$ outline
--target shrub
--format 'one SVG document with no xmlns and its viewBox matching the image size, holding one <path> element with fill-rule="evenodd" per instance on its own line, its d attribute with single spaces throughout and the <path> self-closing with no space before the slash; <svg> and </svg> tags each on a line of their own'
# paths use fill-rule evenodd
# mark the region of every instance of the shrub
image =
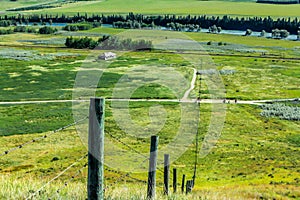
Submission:
<svg viewBox="0 0 300 200">
<path fill-rule="evenodd" d="M 14 23 L 12 21 L 8 20 L 1 20 L 0 22 L 0 26 L 3 27 L 8 27 L 12 25 Z"/>
<path fill-rule="evenodd" d="M 252 34 L 252 30 L 251 29 L 247 29 L 245 33 L 245 36 L 250 36 Z"/>
<path fill-rule="evenodd" d="M 14 28 L 14 32 L 26 32 L 26 27 L 24 26 L 17 26 Z"/>
<path fill-rule="evenodd" d="M 236 70 L 224 69 L 223 69 L 218 72 L 222 75 L 232 75 L 236 73 Z"/>
<path fill-rule="evenodd" d="M 74 24 L 66 25 L 63 29 L 63 30 L 70 31 L 75 31 L 88 30 L 93 28 L 100 27 L 102 25 L 101 22 L 94 22 L 92 23 L 82 23 Z"/>
<path fill-rule="evenodd" d="M 55 28 L 45 26 L 41 28 L 40 27 L 39 32 L 41 34 L 52 34 L 58 30 Z"/>
<path fill-rule="evenodd" d="M 300 107 L 288 105 L 281 103 L 277 103 L 273 104 L 265 104 L 260 107 L 264 110 L 261 112 L 261 116 L 268 117 L 279 117 L 280 119 L 289 120 L 299 121 L 300 119 Z"/>
<path fill-rule="evenodd" d="M 0 29 L 0 35 L 11 34 L 14 32 L 12 29 L 4 30 Z"/>
</svg>

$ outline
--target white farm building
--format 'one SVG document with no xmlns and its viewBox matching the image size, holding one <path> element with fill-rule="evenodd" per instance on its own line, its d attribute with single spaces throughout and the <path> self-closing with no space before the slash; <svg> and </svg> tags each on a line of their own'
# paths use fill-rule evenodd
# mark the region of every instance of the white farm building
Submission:
<svg viewBox="0 0 300 200">
<path fill-rule="evenodd" d="M 102 60 L 106 60 L 115 59 L 116 58 L 116 54 L 112 52 L 106 52 L 102 54 L 101 54 L 98 58 Z"/>
</svg>

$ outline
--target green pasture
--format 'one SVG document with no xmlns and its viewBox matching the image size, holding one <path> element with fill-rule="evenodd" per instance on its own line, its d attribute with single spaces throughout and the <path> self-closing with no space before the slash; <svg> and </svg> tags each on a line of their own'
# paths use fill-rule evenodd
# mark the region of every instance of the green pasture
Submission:
<svg viewBox="0 0 300 200">
<path fill-rule="evenodd" d="M 246 100 L 267 99 L 294 98 L 299 97 L 299 64 L 297 60 L 290 60 L 284 58 L 299 58 L 299 42 L 250 37 L 222 35 L 203 33 L 190 33 L 182 34 L 168 31 L 134 30 L 121 33 L 121 29 L 98 28 L 83 32 L 74 32 L 81 34 L 87 33 L 100 35 L 107 34 L 116 34 L 122 37 L 131 37 L 135 39 L 141 39 L 152 40 L 156 47 L 179 36 L 180 41 L 190 38 L 198 42 L 202 49 L 193 49 L 192 53 L 196 56 L 199 53 L 208 53 L 218 70 L 234 70 L 235 74 L 227 75 L 221 75 L 227 94 L 227 98 L 248 99 Z M 0 47 L 1 73 L 1 79 L 5 80 L 1 86 L 0 97 L 2 101 L 65 99 L 71 99 L 76 75 L 79 71 L 85 71 L 93 77 L 96 73 L 87 68 L 98 67 L 97 56 L 104 52 L 102 51 L 66 49 L 63 44 L 66 37 L 64 34 L 42 36 L 34 34 L 14 34 L 1 37 L 0 44 L 4 46 Z M 194 66 L 185 59 L 183 53 L 172 50 L 168 53 L 159 51 L 147 52 L 117 52 L 118 58 L 108 62 L 96 90 L 98 96 L 111 97 L 114 86 L 124 74 L 129 73 L 139 78 L 131 81 L 146 80 L 151 81 L 151 67 L 163 70 L 166 66 L 176 70 L 185 77 L 188 82 L 192 79 L 192 67 L 199 69 L 207 66 Z M 134 92 L 133 98 L 175 98 L 170 90 L 151 85 L 145 85 Z M 134 73 L 129 70 L 143 67 L 145 71 L 143 79 L 138 71 Z M 209 98 L 207 88 L 203 87 L 202 91 L 203 97 Z M 181 96 L 188 88 L 187 83 L 182 89 Z M 271 58 L 265 58 L 261 56 L 262 52 Z M 192 93 L 195 98 L 197 88 Z M 54 40 L 60 43 L 53 44 Z M 241 57 L 238 55 L 254 57 Z M 206 44 L 211 41 L 211 45 Z M 220 47 L 219 42 L 223 43 Z"/>
<path fill-rule="evenodd" d="M 0 9 L 2 12 L 6 10 L 7 9 L 19 7 L 24 7 L 33 5 L 38 4 L 49 2 L 48 0 L 28 0 L 30 1 L 24 0 L 12 1 L 8 0 L 4 0 L 2 1 L 1 2 Z"/>
<path fill-rule="evenodd" d="M 299 9 L 300 5 L 282 5 L 262 4 L 258 4 L 253 1 L 204 1 L 190 0 L 186 1 L 178 0 L 169 0 L 157 1 L 159 0 L 142 1 L 126 0 L 128 1 L 114 0 L 107 0 L 105 1 L 95 1 L 79 2 L 65 5 L 62 7 L 42 10 L 28 11 L 27 13 L 50 13 L 54 14 L 59 13 L 69 14 L 84 13 L 114 13 L 125 14 L 131 12 L 147 14 L 194 14 L 217 15 L 249 16 L 262 16 L 283 17 L 299 17 Z"/>
<path fill-rule="evenodd" d="M 250 100 L 255 98 L 260 99 L 271 99 L 296 98 L 300 96 L 299 84 L 297 82 L 300 77 L 299 63 L 295 61 L 289 61 L 269 59 L 241 58 L 235 58 L 223 57 L 221 58 L 214 58 L 214 62 L 218 65 L 220 69 L 227 69 L 236 70 L 235 74 L 231 75 L 222 75 L 227 94 L 226 93 L 227 98 L 245 99 Z"/>
<path fill-rule="evenodd" d="M 198 54 L 207 52 L 218 70 L 232 70 L 234 74 L 220 75 L 226 90 L 226 98 L 242 100 L 299 98 L 300 94 L 299 86 L 300 70 L 299 61 L 286 58 L 299 58 L 299 42 L 250 37 L 196 33 L 185 33 L 178 39 L 183 40 L 188 36 L 200 44 L 204 48 L 200 49 L 167 52 L 156 50 L 149 52 L 131 52 L 117 51 L 117 59 L 108 61 L 100 80 L 95 87 L 96 96 L 112 97 L 114 88 L 120 79 L 124 77 L 137 84 L 147 80 L 154 80 L 154 84 L 146 84 L 139 87 L 132 93 L 132 98 L 155 99 L 167 98 L 172 99 L 178 97 L 167 87 L 161 87 L 152 76 L 151 69 L 162 70 L 172 68 L 188 81 L 192 80 L 193 67 L 198 69 L 202 66 L 192 66 L 181 54 L 189 52 L 197 58 Z M 212 151 L 206 156 L 199 159 L 196 184 L 193 194 L 187 196 L 171 195 L 169 199 L 199 199 L 199 195 L 205 199 L 300 199 L 299 186 L 299 133 L 300 125 L 299 121 L 289 121 L 276 118 L 266 118 L 261 116 L 261 107 L 252 105 L 226 104 L 227 108 L 223 130 Z M 96 28 L 88 31 L 63 33 L 54 35 L 16 34 L 0 36 L 0 76 L 1 80 L 0 93 L 0 101 L 57 100 L 71 100 L 76 73 L 87 71 L 88 79 L 94 78 L 102 67 L 96 57 L 105 51 L 95 50 L 78 50 L 65 48 L 62 42 L 68 35 L 77 34 L 74 38 L 90 34 L 95 38 L 104 34 L 119 34 L 123 29 Z M 40 187 L 86 153 L 87 149 L 81 134 L 74 126 L 54 134 L 42 140 L 19 149 L 0 158 L 0 199 L 23 199 Z M 39 104 L 0 105 L 0 152 L 49 133 L 73 122 L 72 103 L 41 103 Z M 160 136 L 160 149 L 171 142 L 180 126 L 180 103 L 131 102 L 129 106 L 130 119 L 137 125 L 146 126 L 154 122 L 155 128 L 162 120 L 158 118 L 161 113 L 151 110 L 154 105 L 164 107 L 166 120 L 163 128 L 156 133 Z M 85 199 L 87 169 L 77 172 L 87 160 L 83 160 L 47 187 L 40 197 L 44 199 L 52 198 L 57 199 Z M 126 177 L 117 179 L 126 173 L 109 166 L 105 166 L 105 185 L 114 184 L 106 190 L 107 199 L 124 199 L 124 193 L 133 199 L 145 199 L 146 185 Z M 106 138 L 117 147 L 129 151 L 119 140 L 140 152 L 147 153 L 149 149 L 149 137 L 135 137 L 128 134 L 120 127 L 115 119 L 111 102 L 107 101 L 106 110 Z M 177 33 L 161 31 L 133 30 L 121 36 L 136 39 L 151 39 L 156 46 L 175 37 Z M 178 188 L 183 172 L 190 180 L 192 176 L 195 152 L 194 140 L 186 152 L 170 166 L 177 168 L 179 177 Z M 201 112 L 199 124 L 200 140 L 201 146 L 210 124 L 212 104 L 201 104 Z M 168 199 L 162 196 L 163 173 L 157 172 L 158 199 Z M 208 77 L 202 76 L 202 97 L 210 98 L 206 81 Z M 74 174 L 78 174 L 58 195 L 56 191 Z M 130 174 L 136 178 L 147 181 L 147 172 Z M 200 81 L 196 81 L 196 87 L 191 94 L 194 99 L 197 95 Z M 190 85 L 175 83 L 173 87 L 180 85 L 183 89 L 181 96 Z M 119 90 L 126 89 L 127 85 L 122 83 Z M 263 51 L 269 58 L 260 57 Z M 85 2 L 86 6 L 99 3 Z M 206 44 L 212 40 L 211 46 Z M 124 157 L 117 161 L 128 159 Z M 127 109 L 120 106 L 120 110 Z M 149 113 L 155 118 L 150 118 Z"/>
<path fill-rule="evenodd" d="M 222 197 L 246 199 L 273 198 L 280 199 L 299 198 L 299 158 L 299 145 L 291 139 L 299 136 L 298 131 L 300 127 L 299 122 L 292 122 L 275 118 L 269 119 L 260 116 L 261 109 L 256 106 L 242 105 L 227 105 L 226 118 L 223 130 L 215 146 L 209 154 L 203 158 L 199 158 L 197 177 L 197 182 L 194 194 L 207 196 L 207 198 Z M 1 182 L 5 180 L 4 187 L 8 197 L 15 195 L 13 184 L 18 185 L 18 197 L 36 190 L 45 182 L 53 177 L 66 167 L 85 154 L 87 150 L 73 126 L 65 131 L 61 131 L 31 145 L 18 150 L 0 159 L 0 173 L 3 178 Z M 121 132 L 112 115 L 111 104 L 107 102 L 106 136 L 111 143 L 126 151 L 132 151 L 125 146 L 118 142 L 115 138 L 124 142 L 132 148 L 142 153 L 146 153 L 149 149 L 149 138 L 135 138 Z M 63 189 L 61 195 L 55 194 L 56 189 L 61 186 L 84 164 L 84 160 L 77 164 L 58 180 L 53 182 L 42 194 L 48 197 L 54 195 L 62 197 L 74 196 L 78 199 L 84 198 L 85 192 L 76 192 L 71 188 L 86 187 L 86 169 L 79 173 L 71 183 Z M 171 133 L 177 130 L 180 123 L 180 117 L 178 113 L 180 106 L 176 104 L 163 103 L 167 113 L 167 122 L 159 134 L 160 138 L 159 148 L 163 148 L 174 137 Z M 118 180 L 114 185 L 107 189 L 107 195 L 122 195 L 119 190 L 136 182 L 127 176 L 117 180 L 126 172 L 121 172 L 107 165 L 105 169 L 105 181 L 108 186 Z M 171 168 L 176 167 L 178 171 L 179 181 L 183 173 L 190 179 L 193 171 L 194 155 L 194 144 L 192 143 L 189 148 L 181 157 L 171 164 Z M 155 103 L 130 103 L 130 110 L 134 121 L 140 124 L 149 123 L 148 110 Z M 25 134 L 2 137 L 0 141 L 1 145 L 0 151 L 10 148 L 41 135 L 42 134 Z M 203 104 L 201 108 L 200 128 L 200 147 L 207 132 L 211 111 L 211 105 Z M 162 190 L 163 174 L 159 171 L 157 175 L 158 194 Z M 147 180 L 147 172 L 132 173 L 131 176 L 143 180 Z M 146 189 L 146 184 L 140 184 L 141 191 L 136 194 L 141 198 Z M 43 126 L 50 122 L 42 121 L 39 125 Z M 28 184 L 22 186 L 21 182 L 28 182 Z M 237 188 L 229 193 L 229 188 Z M 3 179 L 9 176 L 15 179 Z M 142 165 L 147 167 L 147 161 Z M 64 119 L 58 116 L 57 120 Z M 23 110 L 23 105 L 18 107 Z M 2 198 L 5 194 L 1 191 Z M 113 138 L 108 134 L 114 134 Z M 21 156 L 14 156 L 16 154 Z"/>
</svg>

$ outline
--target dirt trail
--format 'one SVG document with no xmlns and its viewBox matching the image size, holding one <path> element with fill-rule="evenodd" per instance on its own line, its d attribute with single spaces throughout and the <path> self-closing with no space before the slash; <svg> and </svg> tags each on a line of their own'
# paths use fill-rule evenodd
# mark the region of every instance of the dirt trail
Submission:
<svg viewBox="0 0 300 200">
<path fill-rule="evenodd" d="M 190 87 L 185 93 L 182 99 L 183 100 L 187 100 L 191 91 L 194 89 L 197 76 L 197 71 L 194 67 L 193 69 L 194 73 L 193 72 L 193 77 L 191 82 Z"/>
<path fill-rule="evenodd" d="M 142 99 L 109 99 L 109 98 L 105 100 L 108 101 L 120 101 L 141 102 L 173 102 L 194 103 L 200 103 L 211 104 L 215 103 L 219 104 L 220 103 L 224 103 L 223 101 L 225 100 L 221 99 L 203 99 L 199 101 L 200 100 L 192 99 Z M 38 100 L 36 101 L 18 101 L 4 102 L 0 102 L 0 105 L 9 105 L 26 104 L 30 104 L 51 103 L 58 103 L 79 102 L 89 102 L 89 100 Z M 226 100 L 225 104 L 226 103 L 235 104 L 244 104 L 256 105 L 260 105 L 264 103 L 278 102 L 291 101 L 295 100 L 295 98 L 292 99 L 280 99 L 260 100 L 239 100 L 238 99 L 236 103 L 235 102 L 234 100 Z"/>
</svg>

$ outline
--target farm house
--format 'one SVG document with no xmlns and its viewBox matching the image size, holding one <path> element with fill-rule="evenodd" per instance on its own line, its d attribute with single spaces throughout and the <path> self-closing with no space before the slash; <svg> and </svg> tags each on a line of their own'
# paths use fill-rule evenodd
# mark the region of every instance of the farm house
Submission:
<svg viewBox="0 0 300 200">
<path fill-rule="evenodd" d="M 106 60 L 115 59 L 116 58 L 116 54 L 111 52 L 106 52 L 102 54 L 98 57 L 98 58 L 102 60 Z"/>
<path fill-rule="evenodd" d="M 257 0 L 257 3 L 263 3 L 278 4 L 299 4 L 300 2 L 300 0 Z"/>
</svg>

